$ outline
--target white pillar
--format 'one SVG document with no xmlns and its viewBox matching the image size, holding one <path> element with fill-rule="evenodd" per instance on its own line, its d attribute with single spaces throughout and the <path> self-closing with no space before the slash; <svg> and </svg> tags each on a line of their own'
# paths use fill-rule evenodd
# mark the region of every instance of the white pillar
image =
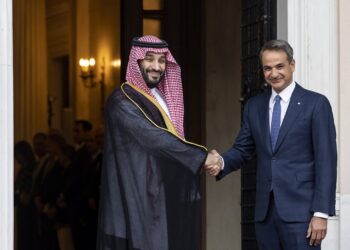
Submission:
<svg viewBox="0 0 350 250">
<path fill-rule="evenodd" d="M 339 123 L 339 164 L 340 162 L 339 180 L 341 197 L 340 202 L 340 249 L 345 250 L 350 249 L 350 183 L 349 179 L 350 175 L 350 156 L 349 152 L 350 146 L 350 118 L 349 116 L 350 104 L 350 52 L 349 48 L 350 42 L 350 35 L 349 31 L 350 21 L 350 4 L 349 0 L 339 0 L 339 91 L 339 118 L 340 116 Z"/>
<path fill-rule="evenodd" d="M 294 75 L 294 79 L 303 86 L 308 89 L 324 94 L 331 102 L 338 134 L 338 149 L 342 150 L 339 146 L 340 133 L 339 119 L 340 115 L 345 115 L 339 112 L 339 78 L 338 51 L 339 47 L 338 24 L 338 1 L 332 0 L 279 0 L 277 3 L 277 37 L 288 41 L 294 49 L 294 57 L 296 61 L 296 70 Z M 328 234 L 322 248 L 323 250 L 327 250 L 350 249 L 348 248 L 340 248 L 339 237 L 340 239 L 339 221 L 343 212 L 340 203 L 342 196 L 339 192 L 337 195 L 337 216 L 330 218 L 328 225 Z M 345 167 L 338 163 L 339 170 Z M 340 192 L 339 181 L 337 191 Z"/>
<path fill-rule="evenodd" d="M 327 96 L 331 103 L 335 117 L 336 124 L 338 124 L 338 22 L 338 6 L 337 1 L 331 0 L 278 0 L 278 6 L 277 35 L 279 39 L 283 39 L 288 40 L 294 50 L 294 57 L 296 61 L 296 70 L 294 75 L 294 79 L 303 86 L 307 88 L 323 94 Z"/>
<path fill-rule="evenodd" d="M 0 249 L 7 250 L 13 250 L 13 69 L 12 22 L 12 0 L 0 0 L 0 90 L 0 136 L 1 140 L 0 147 L 1 156 L 0 159 Z"/>
</svg>

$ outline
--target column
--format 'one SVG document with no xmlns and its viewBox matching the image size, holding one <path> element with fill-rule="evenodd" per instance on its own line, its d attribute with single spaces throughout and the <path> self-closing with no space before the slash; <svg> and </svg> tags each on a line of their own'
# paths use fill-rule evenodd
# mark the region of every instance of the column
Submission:
<svg viewBox="0 0 350 250">
<path fill-rule="evenodd" d="M 338 137 L 338 151 L 340 156 L 343 149 L 341 145 L 343 136 L 342 125 L 342 119 L 344 119 L 344 113 L 339 102 L 342 90 L 339 84 L 339 41 L 338 18 L 338 1 L 330 0 L 279 0 L 277 8 L 277 35 L 279 39 L 288 40 L 291 45 L 294 49 L 294 55 L 296 62 L 296 70 L 294 75 L 294 79 L 303 86 L 308 89 L 324 94 L 330 101 L 332 106 Z M 344 211 L 341 202 L 343 199 L 342 185 L 338 177 L 336 215 L 335 217 L 331 217 L 328 222 L 328 234 L 322 246 L 323 250 L 328 250 L 347 249 L 345 248 L 340 248 L 341 244 L 339 241 L 340 235 L 340 227 Z M 344 161 L 340 160 L 338 163 L 338 176 L 343 172 L 345 167 Z"/>
<path fill-rule="evenodd" d="M 12 17 L 12 0 L 0 0 L 0 84 L 1 88 L 0 95 L 0 139 L 1 137 L 0 150 L 1 154 L 0 161 L 0 226 L 0 249 L 13 249 L 13 64 Z"/>
<path fill-rule="evenodd" d="M 349 48 L 350 40 L 349 26 L 350 24 L 350 2 L 347 0 L 339 0 L 339 77 L 339 131 L 338 129 L 339 139 L 338 143 L 339 147 L 339 160 L 340 168 L 339 175 L 340 203 L 340 236 L 339 240 L 340 248 L 342 250 L 350 249 L 350 183 L 349 179 L 350 173 L 350 156 L 349 152 L 350 146 L 350 119 L 349 115 L 350 105 L 350 52 Z"/>
</svg>

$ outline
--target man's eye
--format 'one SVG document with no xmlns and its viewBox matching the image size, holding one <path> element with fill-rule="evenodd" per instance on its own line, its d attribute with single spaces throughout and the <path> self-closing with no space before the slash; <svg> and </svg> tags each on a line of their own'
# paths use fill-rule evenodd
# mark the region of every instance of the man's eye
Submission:
<svg viewBox="0 0 350 250">
<path fill-rule="evenodd" d="M 271 71 L 271 68 L 264 68 L 263 70 L 266 72 Z"/>
</svg>

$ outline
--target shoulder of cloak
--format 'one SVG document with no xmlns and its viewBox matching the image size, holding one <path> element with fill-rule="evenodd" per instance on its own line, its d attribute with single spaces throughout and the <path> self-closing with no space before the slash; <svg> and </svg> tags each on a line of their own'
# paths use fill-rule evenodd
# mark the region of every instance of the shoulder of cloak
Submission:
<svg viewBox="0 0 350 250">
<path fill-rule="evenodd" d="M 157 107 L 150 101 L 144 96 L 128 85 L 124 84 L 122 88 L 120 87 L 116 89 L 112 92 L 108 98 L 107 103 L 107 107 L 106 111 L 108 112 L 108 107 L 111 106 L 118 105 L 124 102 L 128 102 L 129 104 L 133 105 L 142 111 L 145 115 L 159 126 L 165 128 L 166 126 L 161 114 Z"/>
</svg>

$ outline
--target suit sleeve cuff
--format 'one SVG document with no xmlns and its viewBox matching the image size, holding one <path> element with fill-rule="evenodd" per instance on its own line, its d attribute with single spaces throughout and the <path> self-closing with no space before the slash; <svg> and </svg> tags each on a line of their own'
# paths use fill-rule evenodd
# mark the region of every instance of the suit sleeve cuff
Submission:
<svg viewBox="0 0 350 250">
<path fill-rule="evenodd" d="M 329 217 L 329 215 L 321 212 L 314 212 L 314 217 L 318 217 L 326 219 L 330 218 Z"/>
<path fill-rule="evenodd" d="M 225 163 L 223 158 L 221 155 L 220 158 L 221 171 L 224 170 Z"/>
</svg>

